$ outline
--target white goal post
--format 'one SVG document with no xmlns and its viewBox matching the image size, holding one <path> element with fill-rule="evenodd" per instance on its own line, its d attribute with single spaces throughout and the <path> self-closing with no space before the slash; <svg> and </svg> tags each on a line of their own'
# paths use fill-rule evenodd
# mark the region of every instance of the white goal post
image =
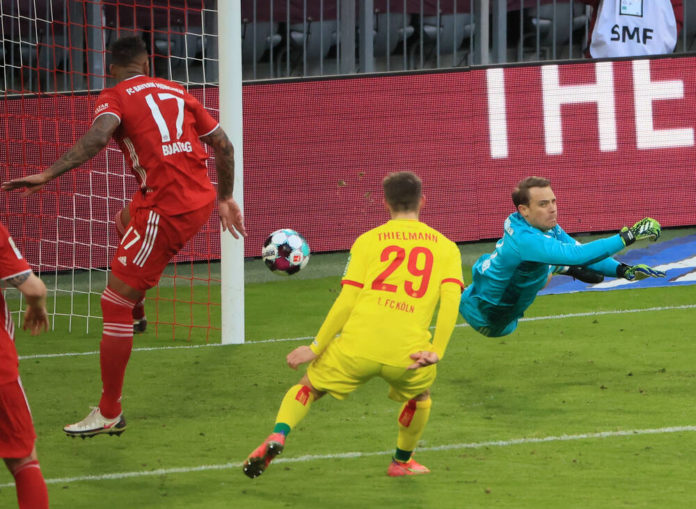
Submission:
<svg viewBox="0 0 696 509">
<path fill-rule="evenodd" d="M 218 0 L 218 35 L 217 48 L 219 60 L 219 90 L 220 122 L 234 146 L 235 156 L 235 170 L 234 197 L 243 210 L 243 127 L 242 82 L 241 25 L 241 0 Z M 234 239 L 229 232 L 221 232 L 221 343 L 226 344 L 240 344 L 244 342 L 245 335 L 244 320 L 245 316 L 244 295 L 244 238 Z"/>
</svg>

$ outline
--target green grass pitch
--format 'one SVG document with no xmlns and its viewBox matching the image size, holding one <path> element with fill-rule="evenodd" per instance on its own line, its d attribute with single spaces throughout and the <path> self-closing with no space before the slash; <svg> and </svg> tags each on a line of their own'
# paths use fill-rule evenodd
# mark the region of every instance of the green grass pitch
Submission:
<svg viewBox="0 0 696 509">
<path fill-rule="evenodd" d="M 313 336 L 335 297 L 345 254 L 315 256 L 300 278 L 279 279 L 250 261 L 246 293 L 246 345 L 207 346 L 202 335 L 172 339 L 171 331 L 138 335 L 126 377 L 124 404 L 129 429 L 120 437 L 103 436 L 85 440 L 64 437 L 61 426 L 83 417 L 98 400 L 100 389 L 98 355 L 99 331 L 47 334 L 33 339 L 20 331 L 17 338 L 22 378 L 31 405 L 38 435 L 38 452 L 53 508 L 366 508 L 683 508 L 696 506 L 696 422 L 693 323 L 694 287 L 679 287 L 538 297 L 526 316 L 544 319 L 522 322 L 513 336 L 488 340 L 464 325 L 456 328 L 433 389 L 433 410 L 416 458 L 433 470 L 428 476 L 392 479 L 385 475 L 395 443 L 398 405 L 387 399 L 387 384 L 373 380 L 342 403 L 328 397 L 316 403 L 305 420 L 290 434 L 285 451 L 261 478 L 250 480 L 241 473 L 241 462 L 270 432 L 279 403 L 286 389 L 302 375 L 286 367 L 284 356 L 303 340 L 262 341 Z M 0 473 L 0 507 L 17 507 L 11 474 Z M 489 245 L 462 248 L 464 263 L 471 263 L 474 250 L 488 250 Z M 599 311 L 607 314 L 558 317 Z M 71 351 L 86 355 L 47 356 Z M 651 311 L 619 312 L 655 308 Z"/>
</svg>

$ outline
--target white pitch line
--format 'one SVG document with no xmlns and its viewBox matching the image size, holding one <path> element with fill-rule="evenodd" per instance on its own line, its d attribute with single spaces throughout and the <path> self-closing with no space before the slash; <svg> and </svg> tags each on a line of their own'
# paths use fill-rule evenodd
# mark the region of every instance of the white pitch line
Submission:
<svg viewBox="0 0 696 509">
<path fill-rule="evenodd" d="M 696 304 L 689 305 L 668 306 L 634 309 L 598 311 L 557 315 L 523 318 L 519 321 L 533 321 L 548 320 L 617 314 L 650 312 L 688 309 L 692 309 L 696 308 Z M 132 352 L 138 352 L 203 348 L 211 347 L 228 346 L 217 343 L 210 343 L 212 344 L 153 347 L 132 348 Z M 19 360 L 31 359 L 52 358 L 82 356 L 97 355 L 100 351 L 89 351 L 87 352 L 74 352 L 47 354 L 41 354 L 20 356 Z M 305 341 L 314 339 L 313 335 L 293 338 L 276 338 L 261 340 L 248 341 L 238 346 L 280 342 L 299 341 Z M 468 323 L 460 323 L 455 327 L 469 327 Z"/>
<path fill-rule="evenodd" d="M 477 449 L 489 447 L 504 447 L 528 444 L 598 439 L 641 435 L 660 434 L 696 431 L 696 426 L 689 425 L 647 429 L 597 432 L 571 435 L 520 438 L 516 439 L 454 444 L 418 448 L 419 452 L 467 449 Z M 197 472 L 241 468 L 243 462 L 235 462 L 215 465 L 203 465 L 192 467 L 179 467 L 146 471 L 125 472 L 117 473 L 61 478 L 45 479 L 46 484 L 66 484 L 87 481 L 117 480 L 121 479 Z M 298 463 L 334 459 L 349 459 L 376 456 L 387 456 L 394 453 L 391 451 L 352 452 L 318 455 L 306 455 L 288 458 L 278 458 L 273 462 L 277 464 L 286 463 Z M 14 483 L 0 484 L 0 488 L 14 487 Z"/>
</svg>

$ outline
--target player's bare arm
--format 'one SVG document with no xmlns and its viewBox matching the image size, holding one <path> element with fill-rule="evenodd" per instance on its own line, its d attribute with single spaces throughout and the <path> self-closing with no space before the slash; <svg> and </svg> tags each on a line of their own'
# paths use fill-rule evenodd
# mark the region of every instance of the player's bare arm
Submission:
<svg viewBox="0 0 696 509">
<path fill-rule="evenodd" d="M 212 147 L 215 153 L 216 161 L 216 169 L 218 180 L 218 197 L 221 199 L 232 197 L 234 185 L 234 149 L 233 145 L 222 128 L 220 126 L 211 133 L 205 136 L 200 139 Z"/>
<path fill-rule="evenodd" d="M 234 149 L 233 145 L 222 128 L 218 127 L 211 133 L 200 139 L 213 148 L 216 159 L 216 170 L 218 181 L 218 203 L 220 219 L 223 231 L 229 230 L 234 238 L 238 238 L 237 231 L 246 238 L 247 234 L 244 225 L 243 215 L 239 206 L 233 198 L 234 180 Z"/>
<path fill-rule="evenodd" d="M 106 114 L 98 117 L 87 132 L 76 142 L 74 146 L 49 167 L 41 173 L 11 180 L 3 183 L 1 187 L 6 191 L 22 188 L 26 188 L 22 195 L 26 196 L 36 193 L 47 183 L 66 172 L 83 164 L 100 152 L 108 143 L 113 133 L 120 123 L 119 119 L 113 115 Z"/>
<path fill-rule="evenodd" d="M 18 287 L 28 279 L 30 278 L 31 272 L 26 272 L 21 274 L 5 279 L 6 282 L 11 285 L 15 287 Z"/>
<path fill-rule="evenodd" d="M 410 358 L 415 361 L 406 368 L 411 370 L 435 364 L 440 361 L 438 354 L 434 352 L 430 351 L 420 351 L 410 355 Z"/>
<path fill-rule="evenodd" d="M 304 345 L 299 347 L 298 347 L 292 351 L 287 355 L 286 359 L 288 366 L 293 369 L 297 369 L 302 364 L 310 362 L 318 356 L 313 352 L 309 346 Z"/>
<path fill-rule="evenodd" d="M 37 277 L 33 272 L 28 271 L 13 277 L 5 279 L 5 281 L 15 287 L 22 293 L 26 300 L 27 306 L 24 317 L 23 329 L 29 331 L 33 336 L 48 330 L 48 317 L 46 309 L 46 288 L 42 280 Z"/>
</svg>

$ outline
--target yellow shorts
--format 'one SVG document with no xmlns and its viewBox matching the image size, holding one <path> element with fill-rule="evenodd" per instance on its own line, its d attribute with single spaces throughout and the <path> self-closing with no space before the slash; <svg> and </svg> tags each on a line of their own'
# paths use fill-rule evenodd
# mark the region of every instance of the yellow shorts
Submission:
<svg viewBox="0 0 696 509">
<path fill-rule="evenodd" d="M 310 364 L 307 369 L 307 375 L 313 387 L 319 391 L 327 392 L 336 399 L 343 400 L 358 387 L 376 376 L 381 377 L 390 385 L 389 398 L 400 402 L 409 400 L 429 389 L 436 377 L 436 364 L 414 370 L 386 365 L 372 360 L 346 355 L 332 342 L 321 355 Z"/>
</svg>

